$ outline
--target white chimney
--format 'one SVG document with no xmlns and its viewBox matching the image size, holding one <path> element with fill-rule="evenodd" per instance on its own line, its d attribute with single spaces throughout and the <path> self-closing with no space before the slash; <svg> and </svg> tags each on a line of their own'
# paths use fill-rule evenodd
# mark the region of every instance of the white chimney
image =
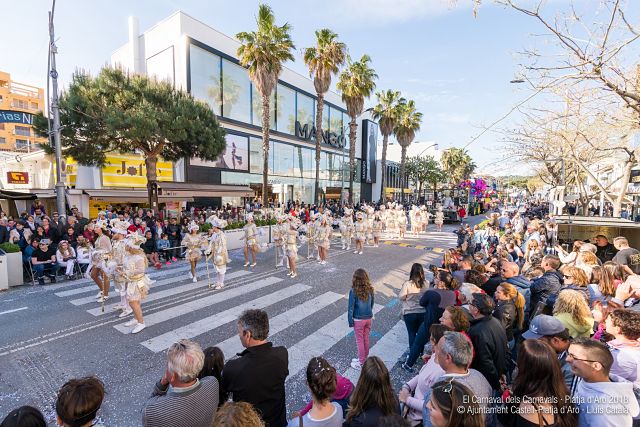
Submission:
<svg viewBox="0 0 640 427">
<path fill-rule="evenodd" d="M 139 31 L 139 20 L 135 17 L 131 16 L 128 18 L 129 40 L 129 69 L 131 72 L 138 73 L 141 71 L 140 62 L 140 45 L 139 40 L 140 36 Z"/>
</svg>

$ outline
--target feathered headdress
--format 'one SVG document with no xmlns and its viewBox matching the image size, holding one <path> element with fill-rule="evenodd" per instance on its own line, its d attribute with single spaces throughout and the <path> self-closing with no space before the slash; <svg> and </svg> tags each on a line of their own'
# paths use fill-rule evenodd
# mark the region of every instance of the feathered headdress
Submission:
<svg viewBox="0 0 640 427">
<path fill-rule="evenodd" d="M 191 232 L 193 231 L 191 230 L 199 230 L 199 226 L 196 222 L 192 220 L 189 224 L 187 228 L 188 231 Z"/>
<path fill-rule="evenodd" d="M 140 245 L 141 245 L 146 242 L 146 238 L 143 236 L 137 233 L 129 233 L 126 238 L 125 241 L 125 246 L 131 248 L 136 249 L 140 249 Z"/>
</svg>

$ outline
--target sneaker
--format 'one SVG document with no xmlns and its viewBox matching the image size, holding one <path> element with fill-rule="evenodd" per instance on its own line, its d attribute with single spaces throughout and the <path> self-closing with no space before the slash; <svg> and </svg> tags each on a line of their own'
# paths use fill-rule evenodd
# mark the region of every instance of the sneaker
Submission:
<svg viewBox="0 0 640 427">
<path fill-rule="evenodd" d="M 358 254 L 358 251 L 357 250 L 352 253 L 357 254 Z"/>
<path fill-rule="evenodd" d="M 132 329 L 131 334 L 136 334 L 140 332 L 146 328 L 146 325 L 143 323 L 139 323 Z"/>
<path fill-rule="evenodd" d="M 38 285 L 43 286 L 45 285 L 44 280 L 43 278 L 39 278 L 38 281 Z"/>
<path fill-rule="evenodd" d="M 297 277 L 297 273 L 295 273 L 290 276 L 292 279 L 296 277 Z"/>
<path fill-rule="evenodd" d="M 287 274 L 287 276 L 291 276 L 293 274 L 290 270 Z"/>
<path fill-rule="evenodd" d="M 416 372 L 414 368 L 409 366 L 405 363 L 402 363 L 401 366 L 401 368 L 407 372 L 412 373 Z"/>
<path fill-rule="evenodd" d="M 359 359 L 354 359 L 356 360 L 352 360 L 351 364 L 350 364 L 353 369 L 357 370 L 361 370 L 362 367 L 359 361 Z"/>
<path fill-rule="evenodd" d="M 99 303 L 105 302 L 110 298 L 108 297 L 110 296 L 107 295 L 103 296 L 96 301 Z"/>
<path fill-rule="evenodd" d="M 249 262 L 245 262 L 243 265 L 243 267 L 245 267 L 249 266 Z"/>
<path fill-rule="evenodd" d="M 194 276 L 192 279 L 192 280 L 195 284 L 197 281 L 197 277 Z"/>
<path fill-rule="evenodd" d="M 158 269 L 160 269 L 162 266 L 162 264 L 158 262 L 158 263 L 155 264 L 155 268 Z"/>
<path fill-rule="evenodd" d="M 134 326 L 138 324 L 137 320 L 135 318 L 128 321 L 129 322 L 124 323 L 124 326 L 129 327 L 130 327 Z"/>
<path fill-rule="evenodd" d="M 98 299 L 102 297 L 102 291 L 100 291 L 96 296 L 97 300 Z"/>
<path fill-rule="evenodd" d="M 171 265 L 171 263 L 172 262 L 168 261 L 166 263 L 167 267 L 169 265 Z"/>
<path fill-rule="evenodd" d="M 177 258 L 175 257 L 173 257 L 171 258 L 172 262 L 177 262 Z"/>
<path fill-rule="evenodd" d="M 127 307 L 122 304 L 117 304 L 111 309 L 114 311 L 123 310 L 125 310 L 129 307 Z"/>
<path fill-rule="evenodd" d="M 219 283 L 215 285 L 214 288 L 215 290 L 219 290 L 223 288 L 224 286 L 223 284 L 219 284 Z"/>
<path fill-rule="evenodd" d="M 118 318 L 123 318 L 128 316 L 133 313 L 132 309 L 127 309 L 129 310 L 124 309 L 118 316 Z"/>
<path fill-rule="evenodd" d="M 356 357 L 356 358 L 351 359 L 351 362 L 359 361 L 359 358 Z"/>
<path fill-rule="evenodd" d="M 359 254 L 362 255 L 363 253 L 363 251 L 360 251 Z"/>
<path fill-rule="evenodd" d="M 253 263 L 248 266 L 253 267 L 254 267 L 258 264 L 254 262 L 255 263 Z"/>
<path fill-rule="evenodd" d="M 191 270 L 188 274 L 188 275 L 190 279 L 193 279 L 194 276 L 193 275 L 191 272 Z"/>
</svg>

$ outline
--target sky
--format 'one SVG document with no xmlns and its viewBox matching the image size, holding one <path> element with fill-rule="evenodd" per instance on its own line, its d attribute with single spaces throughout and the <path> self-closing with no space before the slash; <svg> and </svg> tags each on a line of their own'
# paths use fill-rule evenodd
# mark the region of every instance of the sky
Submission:
<svg viewBox="0 0 640 427">
<path fill-rule="evenodd" d="M 372 65 L 378 75 L 377 90 L 399 89 L 405 97 L 416 101 L 418 109 L 424 114 L 423 123 L 415 141 L 437 142 L 440 149 L 464 146 L 487 126 L 500 118 L 530 94 L 523 86 L 509 83 L 518 75 L 523 58 L 517 53 L 539 44 L 540 27 L 533 19 L 485 0 L 475 17 L 469 0 L 374 0 L 265 0 L 273 9 L 278 23 L 289 22 L 293 27 L 292 36 L 297 48 L 296 61 L 285 65 L 304 75 L 309 75 L 300 55 L 301 48 L 313 46 L 315 28 L 330 27 L 347 44 L 351 57 L 358 58 L 365 53 L 372 57 Z M 218 0 L 58 0 L 55 13 L 55 26 L 58 49 L 57 61 L 61 85 L 67 84 L 74 70 L 80 67 L 95 73 L 107 63 L 113 51 L 127 42 L 127 17 L 133 15 L 139 19 L 141 33 L 176 10 L 181 10 L 228 35 L 255 28 L 255 16 L 259 2 L 255 0 L 222 1 Z M 0 43 L 0 70 L 11 72 L 13 80 L 42 87 L 46 85 L 49 0 L 8 1 L 2 6 L 4 43 Z M 512 165 L 495 161 L 503 155 L 500 135 L 488 131 L 467 148 L 484 173 L 509 174 L 514 172 Z M 551 0 L 544 5 L 552 13 L 559 8 L 566 8 L 569 1 Z M 510 116 L 501 124 L 508 124 L 518 118 Z M 370 99 L 365 106 L 372 106 L 376 99 Z"/>
</svg>

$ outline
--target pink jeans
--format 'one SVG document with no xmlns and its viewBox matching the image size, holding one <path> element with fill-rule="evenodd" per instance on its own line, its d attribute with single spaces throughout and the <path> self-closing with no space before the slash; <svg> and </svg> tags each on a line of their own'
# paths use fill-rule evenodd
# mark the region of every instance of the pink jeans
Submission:
<svg viewBox="0 0 640 427">
<path fill-rule="evenodd" d="M 363 365 L 368 356 L 369 350 L 369 341 L 370 333 L 371 329 L 372 319 L 354 319 L 354 333 L 356 341 L 358 353 L 359 361 Z"/>
</svg>

